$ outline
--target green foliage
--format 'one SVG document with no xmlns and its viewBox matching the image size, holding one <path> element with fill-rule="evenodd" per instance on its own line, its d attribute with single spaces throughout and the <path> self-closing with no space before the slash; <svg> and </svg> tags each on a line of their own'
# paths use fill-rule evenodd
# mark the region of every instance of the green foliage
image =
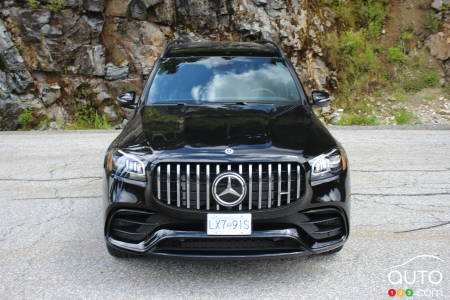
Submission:
<svg viewBox="0 0 450 300">
<path fill-rule="evenodd" d="M 87 121 L 82 119 L 76 119 L 74 123 L 66 127 L 66 129 L 75 130 L 97 129 L 111 129 L 113 128 L 109 123 L 105 116 L 101 115 L 97 113 L 93 113 L 95 114 L 88 120 Z"/>
<path fill-rule="evenodd" d="M 405 62 L 407 58 L 403 51 L 398 47 L 392 47 L 388 49 L 388 58 L 390 62 L 401 64 Z"/>
<path fill-rule="evenodd" d="M 95 97 L 89 93 L 88 86 L 81 85 L 74 93 L 73 103 L 75 110 L 72 124 L 66 127 L 66 129 L 112 129 L 112 127 L 105 116 L 97 112 L 97 106 L 95 103 Z"/>
<path fill-rule="evenodd" d="M 65 7 L 65 0 L 49 0 L 48 3 L 47 8 L 52 11 L 56 11 L 54 12 L 61 10 Z"/>
<path fill-rule="evenodd" d="M 361 114 L 347 113 L 342 116 L 341 120 L 336 124 L 339 125 L 367 125 L 371 126 L 378 125 L 379 123 L 378 119 L 374 116 L 367 115 L 365 114 Z"/>
<path fill-rule="evenodd" d="M 433 34 L 434 33 L 438 32 L 438 28 L 440 23 L 440 19 L 438 15 L 436 13 L 432 12 L 430 12 L 427 16 L 426 20 L 424 25 L 426 29 L 430 30 Z"/>
<path fill-rule="evenodd" d="M 37 0 L 28 0 L 28 5 L 32 8 L 36 9 L 40 7 L 40 2 Z"/>
<path fill-rule="evenodd" d="M 331 7 L 336 13 L 340 22 L 344 27 L 351 28 L 364 28 L 368 29 L 368 33 L 374 37 L 377 37 L 388 14 L 386 7 L 389 1 L 387 0 L 354 0 L 350 1 L 344 0 L 322 0 L 323 4 Z"/>
<path fill-rule="evenodd" d="M 395 95 L 395 101 L 407 101 L 406 94 L 416 92 L 428 87 L 439 87 L 440 73 L 428 64 L 423 53 L 410 53 L 412 42 L 415 38 L 412 26 L 402 26 L 395 46 L 385 48 L 379 39 L 381 31 L 388 16 L 389 1 L 359 0 L 352 1 L 338 0 L 321 0 L 336 12 L 340 26 L 340 30 L 329 34 L 325 42 L 328 52 L 329 61 L 337 71 L 338 80 L 333 105 L 344 109 L 346 113 L 338 124 L 345 125 L 375 125 L 379 123 L 376 117 L 372 117 L 375 111 L 379 109 L 368 101 L 370 95 L 376 96 L 380 102 L 384 100 L 382 95 Z M 427 28 L 437 31 L 438 21 L 436 14 L 430 14 L 427 21 Z M 409 122 L 413 117 L 407 119 L 408 113 L 401 111 L 396 113 L 398 119 L 395 123 Z"/>
<path fill-rule="evenodd" d="M 396 124 L 401 125 L 411 124 L 413 119 L 414 119 L 414 114 L 404 109 L 399 109 L 393 112 L 394 119 L 396 123 Z"/>
<path fill-rule="evenodd" d="M 49 120 L 47 119 L 43 119 L 45 120 L 41 120 L 36 126 L 35 129 L 40 129 L 44 127 L 47 128 L 49 127 Z"/>
<path fill-rule="evenodd" d="M 18 121 L 20 125 L 23 129 L 30 127 L 30 124 L 34 121 L 33 114 L 33 109 L 30 107 L 25 107 L 22 112 L 18 117 Z"/>
<path fill-rule="evenodd" d="M 416 55 L 406 57 L 405 62 L 402 66 L 396 67 L 389 78 L 386 79 L 390 81 L 392 87 L 403 90 L 406 92 L 417 92 L 425 88 L 440 87 L 440 75 L 438 71 L 427 65 L 425 58 L 423 54 L 418 54 Z"/>
<path fill-rule="evenodd" d="M 112 127 L 109 123 L 105 116 L 100 114 L 96 111 L 94 107 L 90 107 L 81 105 L 79 105 L 75 114 L 74 119 L 74 123 L 66 128 L 69 129 L 112 129 Z"/>
</svg>

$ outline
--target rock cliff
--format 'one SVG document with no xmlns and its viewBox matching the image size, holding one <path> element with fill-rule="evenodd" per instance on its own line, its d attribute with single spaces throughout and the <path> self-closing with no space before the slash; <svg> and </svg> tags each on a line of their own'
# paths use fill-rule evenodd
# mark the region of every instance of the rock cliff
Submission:
<svg viewBox="0 0 450 300">
<path fill-rule="evenodd" d="M 74 116 L 87 108 L 106 116 L 110 122 L 119 122 L 125 116 L 114 104 L 114 100 L 121 91 L 132 90 L 140 91 L 146 77 L 149 73 L 155 60 L 167 42 L 175 38 L 189 40 L 224 40 L 247 41 L 266 39 L 272 40 L 280 44 L 290 56 L 307 88 L 334 88 L 336 75 L 330 66 L 322 43 L 326 34 L 337 29 L 336 13 L 318 0 L 113 0 L 2 0 L 0 7 L 0 129 L 13 130 L 19 128 L 18 117 L 25 110 L 32 114 L 34 126 L 44 119 L 55 127 L 71 122 Z M 445 37 L 438 35 L 429 39 L 428 46 L 435 50 L 434 44 L 444 41 Z M 448 56 L 448 48 L 435 54 L 445 61 Z"/>
<path fill-rule="evenodd" d="M 27 107 L 31 107 L 35 122 L 45 119 L 62 124 L 69 122 L 80 105 L 90 106 L 113 122 L 118 121 L 122 116 L 115 106 L 114 100 L 118 93 L 125 90 L 140 90 L 146 76 L 150 71 L 155 60 L 167 42 L 175 38 L 190 40 L 236 40 L 245 41 L 268 39 L 279 42 L 292 58 L 300 74 L 309 79 L 306 83 L 309 87 L 319 88 L 327 85 L 333 75 L 327 68 L 320 43 L 320 37 L 334 26 L 333 11 L 315 6 L 314 1 L 302 0 L 224 0 L 63 0 L 61 9 L 50 9 L 47 1 L 35 1 L 17 0 L 0 2 L 0 128 L 13 130 L 18 127 L 17 115 Z"/>
</svg>

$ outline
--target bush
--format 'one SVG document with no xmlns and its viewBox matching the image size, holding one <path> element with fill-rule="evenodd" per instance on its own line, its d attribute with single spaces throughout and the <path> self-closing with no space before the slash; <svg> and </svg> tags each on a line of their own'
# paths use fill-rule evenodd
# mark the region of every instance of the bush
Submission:
<svg viewBox="0 0 450 300">
<path fill-rule="evenodd" d="M 378 119 L 374 116 L 353 114 L 344 114 L 340 121 L 336 124 L 339 125 L 367 125 L 371 126 L 378 125 L 379 123 Z"/>
<path fill-rule="evenodd" d="M 28 0 L 28 4 L 31 8 L 35 8 L 33 9 L 39 8 L 40 4 L 41 3 L 37 0 Z"/>
<path fill-rule="evenodd" d="M 394 63 L 398 63 L 400 64 L 405 62 L 407 57 L 399 47 L 392 47 L 388 49 L 388 60 Z"/>
<path fill-rule="evenodd" d="M 65 0 L 49 0 L 48 3 L 47 8 L 52 11 L 58 11 L 64 8 L 65 6 Z"/>
<path fill-rule="evenodd" d="M 425 28 L 429 30 L 433 33 L 434 33 L 438 32 L 438 28 L 440 23 L 440 19 L 436 13 L 432 12 L 428 14 L 424 24 Z"/>
<path fill-rule="evenodd" d="M 77 110 L 74 117 L 74 123 L 67 128 L 70 129 L 112 129 L 112 127 L 105 116 L 100 114 L 96 111 L 94 107 L 90 107 L 81 105 L 78 105 Z"/>
<path fill-rule="evenodd" d="M 410 124 L 414 117 L 414 115 L 410 112 L 404 109 L 400 109 L 393 112 L 395 113 L 393 114 L 395 122 L 399 125 L 403 125 Z"/>
<path fill-rule="evenodd" d="M 26 107 L 28 108 L 23 109 L 22 113 L 18 116 L 18 121 L 20 125 L 23 129 L 28 128 L 33 121 L 34 121 L 33 114 L 33 109 L 30 107 Z"/>
</svg>

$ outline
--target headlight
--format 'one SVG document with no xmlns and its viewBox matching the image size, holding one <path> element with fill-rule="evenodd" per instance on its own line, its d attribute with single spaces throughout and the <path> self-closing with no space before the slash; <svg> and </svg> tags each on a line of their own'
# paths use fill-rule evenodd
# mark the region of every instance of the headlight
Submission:
<svg viewBox="0 0 450 300">
<path fill-rule="evenodd" d="M 309 163 L 311 167 L 311 181 L 313 185 L 318 184 L 324 181 L 329 181 L 335 179 L 339 173 L 347 168 L 347 161 L 345 152 L 340 150 L 334 149 L 328 153 L 320 155 L 310 160 Z"/>
<path fill-rule="evenodd" d="M 146 181 L 146 167 L 148 162 L 137 154 L 129 153 L 122 150 L 116 150 L 118 151 L 109 153 L 107 160 L 107 170 L 114 173 L 117 176 L 125 178 L 142 181 Z"/>
</svg>

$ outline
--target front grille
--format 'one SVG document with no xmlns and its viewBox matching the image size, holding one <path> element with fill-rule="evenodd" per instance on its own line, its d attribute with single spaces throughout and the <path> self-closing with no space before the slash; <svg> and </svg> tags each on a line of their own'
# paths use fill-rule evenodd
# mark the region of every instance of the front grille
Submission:
<svg viewBox="0 0 450 300">
<path fill-rule="evenodd" d="M 297 163 L 281 163 L 160 163 L 154 168 L 153 177 L 154 196 L 160 201 L 172 206 L 197 210 L 239 210 L 268 209 L 287 205 L 299 199 L 304 186 L 301 165 Z M 232 171 L 240 174 L 245 180 L 247 184 L 247 194 L 242 203 L 232 208 L 219 205 L 215 200 L 211 191 L 212 184 L 216 176 L 226 171 Z"/>
</svg>

